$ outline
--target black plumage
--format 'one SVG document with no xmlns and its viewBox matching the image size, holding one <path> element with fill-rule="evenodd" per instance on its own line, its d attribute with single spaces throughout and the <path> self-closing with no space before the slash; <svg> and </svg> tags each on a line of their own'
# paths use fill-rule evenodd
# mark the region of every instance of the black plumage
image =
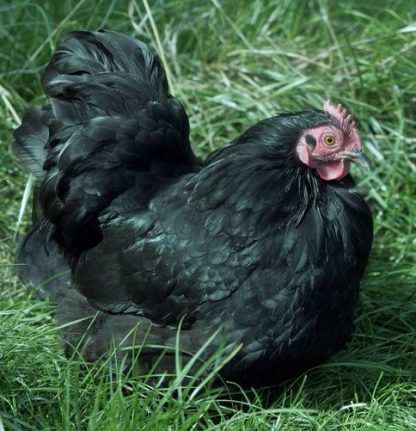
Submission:
<svg viewBox="0 0 416 431">
<path fill-rule="evenodd" d="M 65 38 L 51 60 L 41 80 L 50 105 L 30 108 L 15 135 L 14 151 L 37 179 L 34 226 L 22 242 L 17 261 L 29 265 L 18 270 L 23 282 L 42 286 L 41 293 L 58 302 L 58 321 L 64 323 L 99 313 L 93 323 L 88 319 L 64 329 L 68 350 L 84 339 L 83 356 L 92 361 L 108 353 L 112 342 L 131 341 L 127 334 L 139 324 L 133 339 L 173 347 L 177 329 L 181 325 L 181 348 L 192 355 L 216 330 L 221 329 L 205 355 L 211 354 L 221 343 L 229 351 L 241 345 L 236 357 L 222 370 L 225 377 L 253 383 L 270 383 L 296 374 L 323 361 L 343 346 L 351 330 L 353 310 L 372 242 L 372 216 L 349 174 L 328 182 L 320 177 L 315 169 L 300 161 L 297 146 L 305 131 L 328 127 L 340 127 L 343 123 L 324 110 L 277 115 L 253 126 L 234 142 L 210 155 L 203 163 L 198 161 L 190 147 L 188 118 L 182 104 L 169 94 L 164 70 L 145 44 L 114 32 L 72 32 Z M 155 352 L 148 350 L 141 368 L 151 367 Z M 315 150 L 316 138 L 308 134 L 305 143 Z M 162 363 L 169 370 L 173 358 Z"/>
</svg>

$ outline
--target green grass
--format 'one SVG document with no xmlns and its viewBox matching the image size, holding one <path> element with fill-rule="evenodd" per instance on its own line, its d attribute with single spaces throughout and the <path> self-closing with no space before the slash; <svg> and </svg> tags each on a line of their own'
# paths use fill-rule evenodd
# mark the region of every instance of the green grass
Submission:
<svg viewBox="0 0 416 431">
<path fill-rule="evenodd" d="M 416 82 L 416 8 L 407 0 L 329 2 L 294 0 L 247 2 L 232 0 L 192 1 L 156 0 L 151 2 L 103 1 L 55 1 L 3 0 L 0 5 L 0 190 L 2 209 L 0 216 L 0 264 L 1 276 L 0 309 L 0 430 L 264 430 L 416 430 Z M 254 122 L 280 111 L 321 107 L 326 98 L 346 104 L 354 113 L 372 165 L 371 171 L 353 170 L 373 208 L 375 220 L 375 240 L 356 315 L 356 327 L 350 343 L 330 361 L 293 381 L 263 390 L 242 390 L 230 383 L 225 389 L 175 379 L 169 387 L 152 386 L 146 377 L 126 377 L 112 361 L 102 364 L 85 364 L 77 358 L 65 359 L 53 320 L 53 307 L 36 299 L 17 282 L 13 270 L 16 224 L 27 177 L 8 149 L 19 117 L 29 105 L 43 100 L 38 76 L 60 39 L 68 30 L 104 28 L 134 34 L 150 43 L 159 53 L 163 50 L 175 94 L 185 102 L 191 121 L 193 146 L 200 157 L 231 140 Z"/>
</svg>

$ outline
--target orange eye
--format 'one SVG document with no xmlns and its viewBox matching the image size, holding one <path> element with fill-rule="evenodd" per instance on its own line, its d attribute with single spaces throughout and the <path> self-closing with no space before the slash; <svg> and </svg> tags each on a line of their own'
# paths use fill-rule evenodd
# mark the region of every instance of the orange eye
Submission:
<svg viewBox="0 0 416 431">
<path fill-rule="evenodd" d="M 324 144 L 328 146 L 332 146 L 336 143 L 336 139 L 335 136 L 331 135 L 326 135 L 324 138 Z"/>
</svg>

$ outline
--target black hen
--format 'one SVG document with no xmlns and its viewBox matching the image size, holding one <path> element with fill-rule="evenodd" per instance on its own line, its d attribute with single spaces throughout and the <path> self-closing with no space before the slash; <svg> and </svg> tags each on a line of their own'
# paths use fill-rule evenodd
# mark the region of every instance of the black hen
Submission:
<svg viewBox="0 0 416 431">
<path fill-rule="evenodd" d="M 181 323 L 181 349 L 192 355 L 219 327 L 221 331 L 204 354 L 208 355 L 222 343 L 227 351 L 240 346 L 239 352 L 223 371 L 225 377 L 259 384 L 289 377 L 325 360 L 344 344 L 352 327 L 352 316 L 359 284 L 365 268 L 372 241 L 372 217 L 368 207 L 348 173 L 350 161 L 366 164 L 354 123 L 343 108 L 326 103 L 323 111 L 300 112 L 276 116 L 257 123 L 231 144 L 213 153 L 201 164 L 190 148 L 188 119 L 182 104 L 169 94 L 164 70 L 145 44 L 113 32 L 73 32 L 65 38 L 43 74 L 43 86 L 51 105 L 30 108 L 16 133 L 15 152 L 37 179 L 33 228 L 25 237 L 18 253 L 20 278 L 59 303 L 58 320 L 63 323 L 92 316 L 100 309 L 93 323 L 87 319 L 65 329 L 68 350 L 82 341 L 85 359 L 92 360 L 107 355 L 112 343 L 142 341 L 173 347 L 178 327 Z M 143 352 L 142 370 L 152 366 L 156 353 L 150 349 Z M 167 369 L 173 368 L 173 357 L 162 364 Z"/>
</svg>

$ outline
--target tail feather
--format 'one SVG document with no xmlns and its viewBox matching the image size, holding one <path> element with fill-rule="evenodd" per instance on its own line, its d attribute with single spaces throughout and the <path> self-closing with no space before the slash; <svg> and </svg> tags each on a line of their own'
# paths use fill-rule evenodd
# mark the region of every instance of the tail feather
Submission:
<svg viewBox="0 0 416 431">
<path fill-rule="evenodd" d="M 46 156 L 45 146 L 49 138 L 49 131 L 46 119 L 49 115 L 48 109 L 37 106 L 32 106 L 25 114 L 22 120 L 22 125 L 16 130 L 14 135 L 15 139 L 12 148 L 14 152 L 28 171 L 38 178 L 42 178 L 44 174 L 43 166 Z"/>
<path fill-rule="evenodd" d="M 96 75 L 106 72 L 123 72 L 135 76 L 142 76 L 145 82 L 155 89 L 159 89 L 163 95 L 168 90 L 164 71 L 146 44 L 125 35 L 109 31 L 92 32 L 84 31 L 75 31 L 68 34 L 62 41 L 58 50 L 44 72 L 43 79 L 43 84 L 63 75 L 79 75 L 83 74 Z"/>
<path fill-rule="evenodd" d="M 44 73 L 42 81 L 45 92 L 49 97 L 56 116 L 71 124 L 79 122 L 84 123 L 89 119 L 99 116 L 123 114 L 125 116 L 134 115 L 135 111 L 141 108 L 149 101 L 165 101 L 168 95 L 168 86 L 164 70 L 145 44 L 123 35 L 112 32 L 71 32 L 62 42 L 58 50 L 54 55 Z"/>
<path fill-rule="evenodd" d="M 68 266 L 60 255 L 57 245 L 52 242 L 46 243 L 44 236 L 39 230 L 39 226 L 35 226 L 28 232 L 20 243 L 16 257 L 16 271 L 19 278 L 25 285 L 35 290 L 38 296 L 42 299 L 57 300 L 64 291 L 68 290 L 70 285 L 70 271 Z"/>
<path fill-rule="evenodd" d="M 192 151 L 189 141 L 189 121 L 182 104 L 170 95 L 164 69 L 158 60 L 144 43 L 113 32 L 72 32 L 64 39 L 44 72 L 42 84 L 50 102 L 49 106 L 29 110 L 16 134 L 15 150 L 22 161 L 38 178 L 39 200 L 43 218 L 38 224 L 43 227 L 45 238 L 55 240 L 70 262 L 74 262 L 83 251 L 97 245 L 102 237 L 100 220 L 119 215 L 126 211 L 141 210 L 156 192 L 183 174 L 199 169 L 199 163 Z"/>
</svg>

